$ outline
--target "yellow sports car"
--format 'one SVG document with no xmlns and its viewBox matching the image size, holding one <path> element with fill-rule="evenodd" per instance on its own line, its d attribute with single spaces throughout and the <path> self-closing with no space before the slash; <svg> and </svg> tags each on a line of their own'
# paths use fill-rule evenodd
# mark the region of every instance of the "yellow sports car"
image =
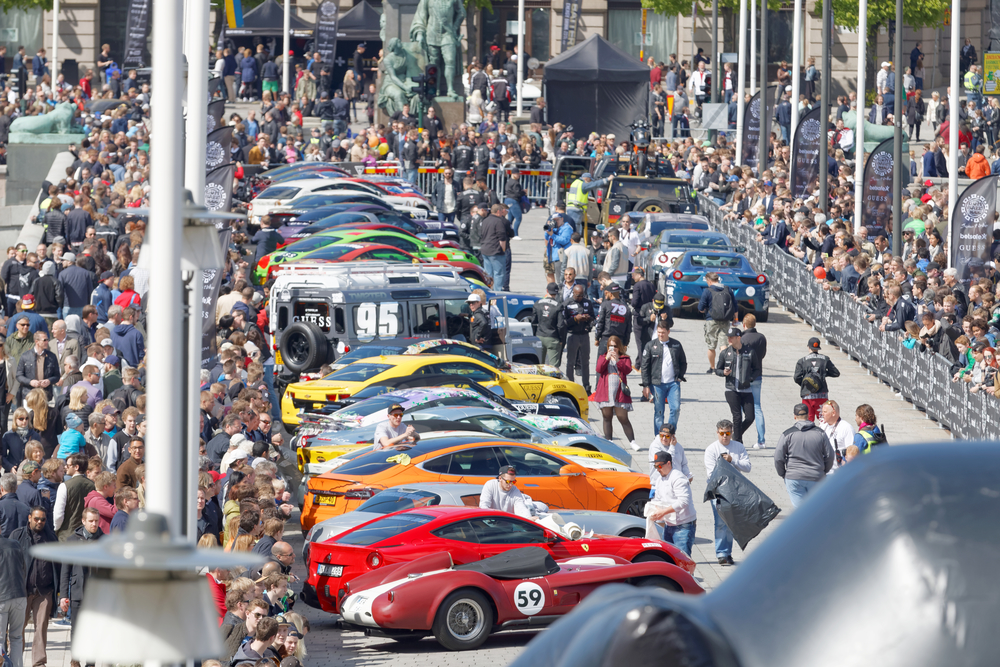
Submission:
<svg viewBox="0 0 1000 667">
<path fill-rule="evenodd" d="M 470 357 L 454 355 L 394 355 L 368 358 L 357 361 L 318 380 L 289 384 L 282 398 L 282 419 L 285 424 L 298 424 L 301 406 L 311 404 L 311 409 L 321 409 L 325 403 L 342 400 L 371 384 L 383 381 L 388 378 L 415 375 L 461 375 L 488 387 L 498 387 L 507 399 L 540 403 L 551 397 L 571 398 L 585 421 L 588 416 L 588 395 L 580 384 L 542 375 L 504 372 Z"/>
</svg>

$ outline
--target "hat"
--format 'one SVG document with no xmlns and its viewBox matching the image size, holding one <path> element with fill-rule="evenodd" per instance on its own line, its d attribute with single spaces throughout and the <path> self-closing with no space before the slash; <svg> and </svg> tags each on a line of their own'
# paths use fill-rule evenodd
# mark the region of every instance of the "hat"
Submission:
<svg viewBox="0 0 1000 667">
<path fill-rule="evenodd" d="M 72 429 L 78 428 L 83 423 L 80 417 L 74 412 L 69 412 L 66 418 L 66 423 L 69 428 Z"/>
<path fill-rule="evenodd" d="M 939 263 L 935 261 L 931 261 L 926 265 L 926 269 L 929 270 L 935 269 L 940 271 L 941 267 Z"/>
<path fill-rule="evenodd" d="M 264 297 L 263 296 L 260 292 L 255 292 L 252 298 L 252 301 L 253 305 L 258 305 L 262 302 Z"/>
<path fill-rule="evenodd" d="M 248 440 L 245 435 L 241 433 L 237 433 L 231 436 L 229 444 L 230 447 L 239 447 Z"/>
<path fill-rule="evenodd" d="M 103 347 L 113 346 L 113 341 L 109 338 L 104 338 L 99 344 Z"/>
<path fill-rule="evenodd" d="M 113 271 L 108 270 L 110 271 L 105 271 L 101 273 L 100 280 L 103 281 L 114 277 Z"/>
<path fill-rule="evenodd" d="M 590 172 L 586 172 L 582 174 L 580 178 L 582 179 L 589 178 L 593 178 L 592 174 Z"/>
<path fill-rule="evenodd" d="M 546 290 L 548 294 L 553 295 L 558 294 L 559 290 L 559 286 L 554 282 L 552 282 L 547 284 Z"/>
<path fill-rule="evenodd" d="M 735 327 L 731 327 L 727 333 L 727 337 L 733 338 L 734 337 L 742 337 L 742 331 Z"/>
<path fill-rule="evenodd" d="M 605 290 L 613 293 L 617 293 L 621 291 L 621 286 L 617 283 L 613 282 L 604 288 Z"/>
<path fill-rule="evenodd" d="M 793 407 L 793 416 L 804 416 L 809 414 L 809 409 L 807 405 L 803 403 L 799 403 Z"/>
<path fill-rule="evenodd" d="M 807 343 L 807 347 L 811 349 L 816 350 L 820 349 L 821 344 L 820 339 L 816 337 L 811 337 Z"/>
<path fill-rule="evenodd" d="M 33 309 L 35 304 L 34 296 L 30 294 L 25 294 L 22 298 L 21 302 L 22 310 L 26 310 Z"/>
<path fill-rule="evenodd" d="M 116 355 L 112 354 L 105 357 L 104 363 L 113 365 L 114 366 L 119 366 L 121 359 Z"/>
<path fill-rule="evenodd" d="M 665 298 L 663 294 L 658 292 L 654 294 L 653 298 L 653 302 L 657 302 L 661 303 L 665 302 Z"/>
<path fill-rule="evenodd" d="M 466 300 L 469 303 L 481 303 L 482 299 L 479 295 L 474 293 L 470 293 Z"/>
<path fill-rule="evenodd" d="M 653 461 L 653 465 L 661 464 L 672 463 L 672 457 L 670 453 L 666 451 L 657 452 Z"/>
<path fill-rule="evenodd" d="M 120 411 L 113 405 L 105 405 L 102 409 L 102 415 L 108 415 L 115 414 Z"/>
<path fill-rule="evenodd" d="M 70 252 L 68 253 L 64 253 L 61 258 L 62 261 L 76 262 L 76 256 L 74 253 Z"/>
<path fill-rule="evenodd" d="M 244 460 L 250 457 L 244 450 L 238 449 L 228 454 L 230 465 L 234 462 L 238 460 Z"/>
<path fill-rule="evenodd" d="M 404 412 L 405 410 L 402 405 L 398 403 L 393 403 L 390 407 L 387 414 L 392 414 L 396 412 Z"/>
<path fill-rule="evenodd" d="M 886 67 L 890 66 L 890 63 L 885 61 L 884 60 L 881 64 L 881 67 Z"/>
<path fill-rule="evenodd" d="M 505 465 L 500 468 L 498 473 L 498 477 L 503 475 L 508 474 L 516 476 L 517 474 L 515 467 L 511 465 Z"/>
<path fill-rule="evenodd" d="M 56 236 L 53 240 L 53 244 L 67 245 L 66 244 L 66 238 L 63 236 Z"/>
<path fill-rule="evenodd" d="M 287 656 L 281 660 L 280 667 L 301 667 L 301 663 L 297 657 L 293 656 Z M 289 634 L 293 634 L 301 639 L 301 635 L 296 632 Z"/>
<path fill-rule="evenodd" d="M 34 461 L 28 460 L 22 467 L 22 473 L 25 477 L 29 476 L 39 469 L 38 464 Z"/>
</svg>

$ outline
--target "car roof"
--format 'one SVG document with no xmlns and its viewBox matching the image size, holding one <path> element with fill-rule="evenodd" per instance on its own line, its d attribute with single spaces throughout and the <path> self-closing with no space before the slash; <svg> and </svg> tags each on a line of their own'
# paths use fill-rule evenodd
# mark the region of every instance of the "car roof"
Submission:
<svg viewBox="0 0 1000 667">
<path fill-rule="evenodd" d="M 410 460 L 448 450 L 464 447 L 471 448 L 485 446 L 510 447 L 528 448 L 566 461 L 564 457 L 529 443 L 504 439 L 494 435 L 481 440 L 470 441 L 474 434 L 465 433 L 452 437 L 422 439 L 412 446 L 399 451 L 408 455 Z M 382 457 L 386 454 L 385 450 L 373 450 L 350 460 L 352 464 L 360 463 L 365 457 Z M 320 476 L 341 476 L 337 469 Z M 347 477 L 352 477 L 352 473 L 345 473 Z"/>
</svg>

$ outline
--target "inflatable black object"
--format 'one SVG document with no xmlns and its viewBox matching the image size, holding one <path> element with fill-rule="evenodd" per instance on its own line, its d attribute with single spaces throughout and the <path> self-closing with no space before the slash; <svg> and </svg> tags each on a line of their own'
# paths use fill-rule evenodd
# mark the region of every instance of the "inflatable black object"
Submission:
<svg viewBox="0 0 1000 667">
<path fill-rule="evenodd" d="M 620 585 L 603 587 L 529 644 L 511 667 L 691 666 L 696 667 L 837 667 L 872 664 L 881 667 L 955 667 L 996 664 L 1000 648 L 1000 591 L 996 575 L 1000 552 L 1000 450 L 993 444 L 944 444 L 890 447 L 852 462 L 825 482 L 713 592 L 701 598 Z"/>
<path fill-rule="evenodd" d="M 750 541 L 758 535 L 781 511 L 770 498 L 744 476 L 735 466 L 724 459 L 719 458 L 706 486 L 704 501 L 718 500 L 717 509 L 722 520 L 730 530 L 740 547 L 745 550 Z"/>
</svg>

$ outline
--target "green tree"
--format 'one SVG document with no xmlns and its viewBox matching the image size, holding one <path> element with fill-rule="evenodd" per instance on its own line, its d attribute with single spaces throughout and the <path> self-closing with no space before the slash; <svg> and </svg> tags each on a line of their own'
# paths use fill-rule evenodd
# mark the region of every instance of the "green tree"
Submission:
<svg viewBox="0 0 1000 667">
<path fill-rule="evenodd" d="M 719 12 L 720 22 L 723 26 L 723 36 L 720 50 L 724 52 L 735 52 L 737 48 L 739 18 L 738 13 L 740 4 L 740 0 L 719 0 Z M 653 9 L 657 14 L 691 16 L 693 3 L 689 0 L 643 0 L 642 5 L 646 8 Z M 711 0 L 696 0 L 697 11 L 700 16 L 711 16 L 712 6 Z M 784 3 L 780 0 L 768 0 L 768 9 L 774 11 L 781 9 Z M 679 60 L 685 59 L 678 53 Z M 746 1 L 749 9 L 749 0 Z"/>
<path fill-rule="evenodd" d="M 0 12 L 12 10 L 25 10 L 39 7 L 46 10 L 52 10 L 52 0 L 0 0 Z"/>
</svg>

